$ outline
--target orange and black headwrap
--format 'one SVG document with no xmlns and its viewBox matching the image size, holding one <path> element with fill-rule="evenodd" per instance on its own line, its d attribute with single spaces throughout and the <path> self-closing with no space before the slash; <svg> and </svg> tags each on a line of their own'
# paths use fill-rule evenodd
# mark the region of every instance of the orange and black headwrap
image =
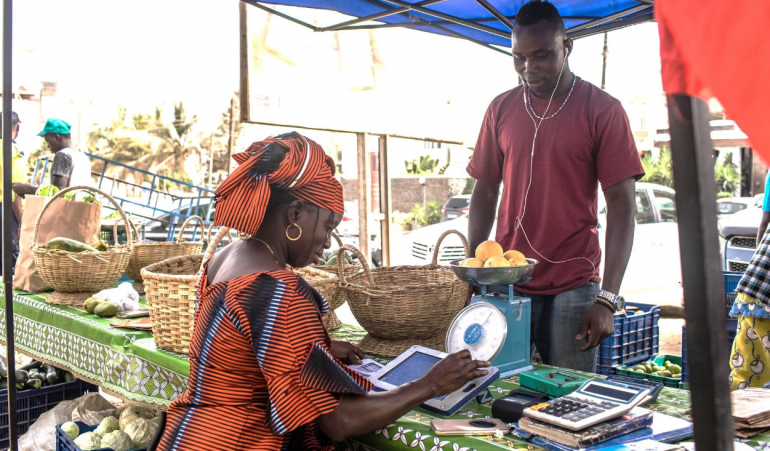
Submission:
<svg viewBox="0 0 770 451">
<path fill-rule="evenodd" d="M 254 143 L 244 152 L 232 156 L 239 165 L 216 190 L 215 225 L 228 227 L 249 235 L 256 234 L 263 221 L 266 209 L 271 196 L 271 187 L 289 191 L 291 196 L 339 214 L 344 214 L 343 194 L 342 185 L 334 178 L 335 166 L 333 161 L 323 150 L 319 144 L 296 132 L 293 132 Z M 270 173 L 260 172 L 259 165 L 270 145 L 280 145 L 289 150 L 279 166 Z"/>
</svg>

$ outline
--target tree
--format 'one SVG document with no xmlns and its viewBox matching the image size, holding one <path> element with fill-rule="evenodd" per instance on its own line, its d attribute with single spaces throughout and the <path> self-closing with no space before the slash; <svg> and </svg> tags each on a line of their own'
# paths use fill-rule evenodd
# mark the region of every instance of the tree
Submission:
<svg viewBox="0 0 770 451">
<path fill-rule="evenodd" d="M 670 150 L 666 149 L 661 149 L 658 158 L 654 158 L 650 155 L 644 156 L 641 160 L 645 175 L 640 181 L 648 183 L 653 183 L 673 188 L 674 183 L 673 178 L 673 174 L 671 154 Z"/>
<path fill-rule="evenodd" d="M 419 160 L 407 161 L 404 162 L 406 168 L 407 174 L 414 175 L 425 175 L 434 174 L 439 163 L 438 159 L 434 159 L 429 156 L 420 156 Z"/>
<path fill-rule="evenodd" d="M 731 198 L 740 186 L 741 180 L 741 176 L 736 166 L 733 162 L 733 154 L 730 152 L 729 156 L 724 158 L 720 164 L 718 160 L 715 163 L 715 178 L 718 193 L 729 193 Z"/>
</svg>

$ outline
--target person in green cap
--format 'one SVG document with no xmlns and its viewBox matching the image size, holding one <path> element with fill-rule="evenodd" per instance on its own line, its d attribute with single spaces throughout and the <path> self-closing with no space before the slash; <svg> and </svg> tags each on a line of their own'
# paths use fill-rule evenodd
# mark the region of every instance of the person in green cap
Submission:
<svg viewBox="0 0 770 451">
<path fill-rule="evenodd" d="M 92 186 L 90 159 L 81 151 L 73 147 L 70 131 L 71 125 L 60 119 L 48 119 L 43 130 L 39 134 L 47 143 L 55 155 L 51 170 L 51 183 L 61 190 L 70 186 Z M 34 195 L 38 187 L 30 184 L 14 183 L 13 188 L 14 192 L 23 197 L 28 194 Z"/>
<path fill-rule="evenodd" d="M 21 122 L 17 113 L 12 111 L 12 131 L 11 138 L 14 144 L 14 152 L 12 158 L 12 182 L 24 182 L 27 174 L 26 161 L 23 153 L 16 147 L 15 142 L 19 132 Z M 12 195 L 12 205 L 13 217 L 11 230 L 12 238 L 12 258 L 14 267 L 20 251 L 19 246 L 19 229 L 22 218 L 22 209 L 21 200 L 17 195 Z M 2 184 L 0 175 L 0 212 L 2 212 Z M 2 174 L 2 161 L 0 161 L 0 174 Z M 0 137 L 0 149 L 2 145 L 2 137 Z M 2 230 L 0 230 L 0 240 L 2 240 Z M 2 121 L 2 113 L 0 113 L 0 124 Z M 0 272 L 2 269 L 2 262 L 0 262 Z"/>
</svg>

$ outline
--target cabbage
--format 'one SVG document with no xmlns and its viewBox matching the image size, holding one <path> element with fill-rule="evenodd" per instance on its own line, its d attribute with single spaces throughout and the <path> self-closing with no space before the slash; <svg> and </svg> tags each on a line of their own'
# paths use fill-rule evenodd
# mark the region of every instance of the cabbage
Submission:
<svg viewBox="0 0 770 451">
<path fill-rule="evenodd" d="M 160 420 L 158 419 L 149 420 L 145 419 L 138 419 L 131 423 L 126 427 L 125 432 L 130 437 L 137 448 L 143 448 L 149 446 L 153 440 L 160 427 Z"/>
<path fill-rule="evenodd" d="M 85 195 L 82 200 L 82 202 L 87 203 L 98 203 L 95 198 L 94 196 L 89 194 L 90 195 Z"/>
<path fill-rule="evenodd" d="M 78 446 L 82 450 L 93 450 L 101 448 L 101 440 L 99 436 L 91 432 L 87 432 L 77 437 L 74 441 L 74 444 Z"/>
<path fill-rule="evenodd" d="M 119 423 L 119 428 L 124 431 L 129 424 L 139 419 L 151 419 L 155 418 L 155 412 L 151 409 L 134 405 L 130 405 L 121 412 Z"/>
<path fill-rule="evenodd" d="M 119 423 L 117 418 L 111 416 L 105 417 L 94 432 L 96 435 L 103 436 L 119 429 Z"/>
<path fill-rule="evenodd" d="M 75 193 L 73 192 L 69 192 L 65 194 L 64 197 L 65 200 L 73 200 L 73 196 Z"/>
<path fill-rule="evenodd" d="M 53 197 L 59 192 L 59 188 L 54 185 L 50 184 L 42 186 L 37 189 L 35 194 L 39 196 L 48 197 Z"/>
<path fill-rule="evenodd" d="M 129 436 L 124 432 L 117 430 L 106 434 L 102 439 L 100 446 L 104 448 L 110 448 L 114 451 L 127 451 L 135 449 L 135 445 Z"/>
<path fill-rule="evenodd" d="M 60 426 L 62 430 L 70 439 L 74 439 L 80 435 L 79 427 L 73 422 L 66 422 Z"/>
</svg>

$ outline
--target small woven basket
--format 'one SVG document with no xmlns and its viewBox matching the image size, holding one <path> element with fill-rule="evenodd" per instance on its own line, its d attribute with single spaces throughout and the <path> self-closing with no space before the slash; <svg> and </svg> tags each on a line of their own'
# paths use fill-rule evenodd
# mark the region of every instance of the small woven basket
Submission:
<svg viewBox="0 0 770 451">
<path fill-rule="evenodd" d="M 197 216 L 191 216 L 182 224 L 176 241 L 168 242 L 138 242 L 139 233 L 135 225 L 129 220 L 130 226 L 137 238 L 136 239 L 126 273 L 134 282 L 133 286 L 139 293 L 144 294 L 144 287 L 141 274 L 141 269 L 152 264 L 178 256 L 200 254 L 203 246 L 203 238 L 205 227 L 203 220 Z M 187 242 L 184 239 L 184 232 L 187 226 L 194 220 L 199 222 L 201 227 L 201 241 Z"/>
<path fill-rule="evenodd" d="M 343 267 L 343 272 L 345 276 L 351 276 L 361 271 L 362 269 L 361 265 L 351 264 L 345 264 Z M 340 272 L 339 265 L 327 266 L 329 265 L 314 265 L 311 267 L 318 269 L 322 271 L 333 273 L 340 277 Z M 331 235 L 334 238 L 338 245 L 338 247 L 342 247 L 343 244 L 339 236 L 332 232 Z M 344 297 L 342 302 L 344 304 Z M 335 308 L 340 306 L 340 305 L 336 306 Z"/>
<path fill-rule="evenodd" d="M 101 195 L 113 204 L 122 217 L 123 221 L 128 222 L 128 218 L 118 203 L 108 194 L 98 189 L 84 186 L 77 186 L 64 189 L 48 200 L 38 215 L 34 229 L 32 250 L 36 267 L 43 281 L 56 291 L 47 299 L 48 303 L 63 305 L 78 305 L 95 293 L 114 286 L 123 275 L 128 265 L 133 246 L 130 235 L 124 247 L 113 247 L 101 252 L 73 252 L 55 249 L 49 249 L 38 243 L 40 224 L 45 212 L 54 200 L 74 191 L 87 191 Z"/>
<path fill-rule="evenodd" d="M 334 312 L 335 309 L 344 303 L 344 299 L 342 302 L 335 302 L 334 298 L 338 290 L 337 289 L 339 282 L 337 275 L 333 273 L 318 269 L 316 267 L 294 268 L 287 266 L 288 270 L 300 276 L 324 296 L 329 304 L 330 308 L 329 312 L 322 318 L 327 330 L 333 330 L 341 326 L 341 322 Z"/>
<path fill-rule="evenodd" d="M 230 238 L 229 229 L 223 227 L 209 243 L 205 254 L 177 256 L 145 267 L 141 271 L 146 293 L 146 297 L 151 319 L 153 336 L 157 347 L 166 350 L 188 355 L 193 332 L 198 286 L 204 265 L 214 254 L 221 239 L 226 235 Z"/>
<path fill-rule="evenodd" d="M 452 320 L 466 304 L 469 292 L 467 283 L 460 281 L 449 267 L 437 265 L 439 248 L 445 237 L 452 233 L 460 236 L 467 256 L 469 252 L 467 240 L 458 231 L 450 230 L 441 235 L 435 247 L 431 264 L 424 266 L 381 267 L 371 270 L 360 252 L 351 246 L 343 246 L 339 251 L 338 263 L 343 262 L 342 255 L 346 250 L 355 253 L 364 267 L 364 271 L 350 277 L 341 278 L 339 289 L 345 293 L 352 312 L 360 324 L 368 333 L 359 345 L 362 351 L 373 354 L 396 357 L 413 345 L 421 345 L 441 351 L 445 350 L 445 334 Z"/>
</svg>

